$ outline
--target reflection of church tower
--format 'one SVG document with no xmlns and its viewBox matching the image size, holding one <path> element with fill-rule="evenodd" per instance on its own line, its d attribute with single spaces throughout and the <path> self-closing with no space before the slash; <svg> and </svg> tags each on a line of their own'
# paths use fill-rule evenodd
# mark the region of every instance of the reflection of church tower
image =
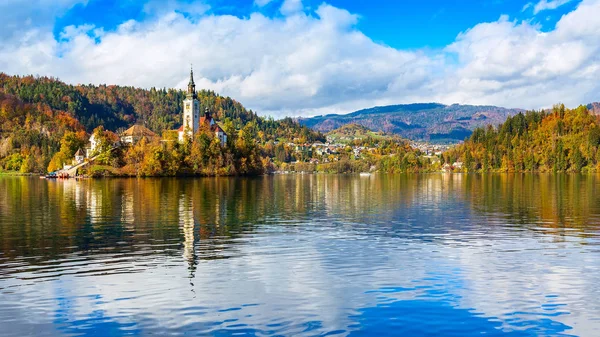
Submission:
<svg viewBox="0 0 600 337">
<path fill-rule="evenodd" d="M 190 274 L 190 278 L 193 279 L 197 264 L 197 257 L 195 249 L 195 237 L 194 228 L 195 226 L 193 214 L 193 207 L 192 200 L 182 194 L 179 201 L 179 220 L 184 236 L 183 258 L 188 262 Z"/>
</svg>

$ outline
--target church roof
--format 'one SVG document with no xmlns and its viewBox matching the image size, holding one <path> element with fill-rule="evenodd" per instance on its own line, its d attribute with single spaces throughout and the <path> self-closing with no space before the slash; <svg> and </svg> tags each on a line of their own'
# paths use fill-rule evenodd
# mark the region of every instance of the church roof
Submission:
<svg viewBox="0 0 600 337">
<path fill-rule="evenodd" d="M 84 156 L 84 154 L 81 148 L 79 148 L 75 154 L 76 157 L 80 156 Z"/>
<path fill-rule="evenodd" d="M 134 125 L 122 133 L 121 136 L 143 137 L 152 138 L 158 137 L 158 135 L 147 128 L 141 125 Z"/>
<path fill-rule="evenodd" d="M 202 116 L 201 118 L 200 116 L 199 124 L 201 125 L 205 123 L 211 124 L 210 123 L 210 122 L 212 119 L 213 118 L 209 116 L 209 117 Z"/>
</svg>

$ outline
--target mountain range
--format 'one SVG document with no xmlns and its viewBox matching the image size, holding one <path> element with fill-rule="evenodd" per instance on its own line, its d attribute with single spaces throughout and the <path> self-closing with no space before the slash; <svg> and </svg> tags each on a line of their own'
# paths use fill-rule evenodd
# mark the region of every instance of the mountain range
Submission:
<svg viewBox="0 0 600 337">
<path fill-rule="evenodd" d="M 470 135 L 475 128 L 490 124 L 496 125 L 505 121 L 507 117 L 525 111 L 524 109 L 512 109 L 494 106 L 459 105 L 461 104 L 446 105 L 437 103 L 416 103 L 412 104 L 382 106 L 361 110 L 344 115 L 334 114 L 297 119 L 301 124 L 322 132 L 328 132 L 347 124 L 358 124 L 366 127 L 374 131 L 380 131 L 397 134 L 411 140 L 439 142 L 455 142 L 463 140 Z"/>
<path fill-rule="evenodd" d="M 415 103 L 411 104 L 381 106 L 361 110 L 347 114 L 333 114 L 297 119 L 301 124 L 321 132 L 326 133 L 348 124 L 356 124 L 364 126 L 373 131 L 380 131 L 396 134 L 408 139 L 420 141 L 428 141 L 438 143 L 452 143 L 461 141 L 470 136 L 474 128 L 490 125 L 497 125 L 504 122 L 508 116 L 512 116 L 525 111 L 524 109 L 493 106 L 484 106 L 453 104 L 447 105 L 436 103 Z M 587 104 L 588 109 L 595 114 L 600 115 L 600 102 Z"/>
</svg>

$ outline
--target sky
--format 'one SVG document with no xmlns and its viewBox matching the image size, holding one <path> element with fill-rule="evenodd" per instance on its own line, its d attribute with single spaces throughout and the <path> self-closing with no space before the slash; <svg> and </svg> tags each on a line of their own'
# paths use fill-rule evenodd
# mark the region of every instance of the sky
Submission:
<svg viewBox="0 0 600 337">
<path fill-rule="evenodd" d="M 600 0 L 409 0 L 401 1 L 379 0 L 210 0 L 1 0 L 0 5 L 0 71 L 13 75 L 53 76 L 72 84 L 114 84 L 150 88 L 185 88 L 192 63 L 198 88 L 209 89 L 233 98 L 263 116 L 309 116 L 333 113 L 344 113 L 379 105 L 425 102 L 496 105 L 514 108 L 539 109 L 562 103 L 572 107 L 600 100 Z"/>
</svg>

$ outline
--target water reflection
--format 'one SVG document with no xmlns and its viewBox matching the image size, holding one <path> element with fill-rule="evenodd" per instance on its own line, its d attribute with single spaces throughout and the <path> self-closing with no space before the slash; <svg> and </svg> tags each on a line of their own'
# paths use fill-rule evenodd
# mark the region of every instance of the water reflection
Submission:
<svg viewBox="0 0 600 337">
<path fill-rule="evenodd" d="M 353 335 L 442 335 L 467 336 L 480 334 L 517 336 L 598 335 L 600 311 L 600 239 L 600 179 L 595 176 L 565 175 L 466 175 L 436 174 L 361 177 L 351 176 L 300 175 L 239 179 L 132 179 L 48 181 L 28 178 L 0 178 L 0 319 L 7 336 L 192 334 L 196 335 L 313 335 L 330 334 Z"/>
</svg>

